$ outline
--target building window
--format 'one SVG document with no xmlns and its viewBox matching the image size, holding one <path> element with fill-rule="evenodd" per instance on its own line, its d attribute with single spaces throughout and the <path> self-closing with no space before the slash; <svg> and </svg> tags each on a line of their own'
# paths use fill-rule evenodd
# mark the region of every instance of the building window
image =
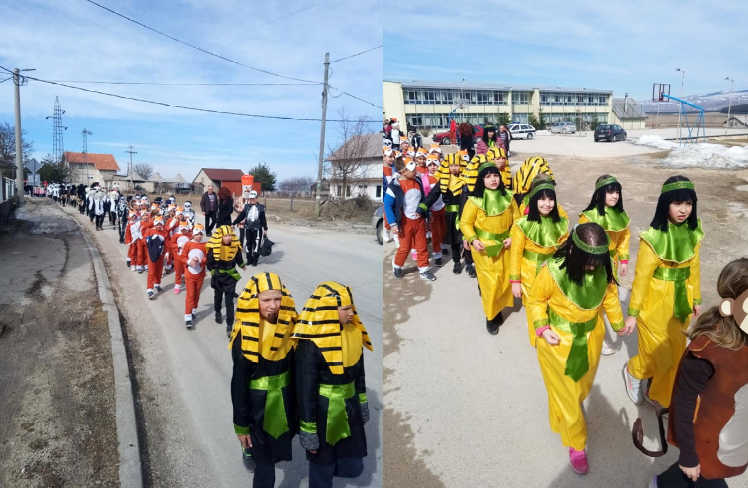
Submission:
<svg viewBox="0 0 748 488">
<path fill-rule="evenodd" d="M 406 118 L 409 128 L 415 127 L 419 127 L 423 125 L 423 115 L 417 114 L 411 114 L 406 117 Z"/>
<path fill-rule="evenodd" d="M 436 100 L 436 96 L 435 92 L 431 91 L 427 91 L 423 93 L 423 103 L 426 104 L 434 104 Z"/>
<path fill-rule="evenodd" d="M 599 103 L 604 105 L 607 104 L 607 95 L 600 95 L 599 98 Z"/>
<path fill-rule="evenodd" d="M 452 91 L 447 90 L 442 92 L 442 101 L 447 104 L 451 104 L 453 103 L 454 95 Z"/>
<path fill-rule="evenodd" d="M 338 185 L 337 188 L 337 194 L 338 196 L 342 196 L 342 185 Z"/>
<path fill-rule="evenodd" d="M 404 99 L 405 103 L 410 104 L 416 104 L 420 103 L 420 92 L 415 90 L 410 90 L 406 92 L 405 101 Z"/>
<path fill-rule="evenodd" d="M 566 102 L 567 104 L 571 104 L 572 102 L 572 96 L 569 94 L 567 94 L 566 97 Z"/>
<path fill-rule="evenodd" d="M 588 103 L 592 105 L 594 105 L 596 103 L 595 96 L 593 95 L 589 95 L 588 98 Z"/>
<path fill-rule="evenodd" d="M 382 198 L 382 189 L 383 189 L 382 185 L 377 185 L 376 188 L 376 198 Z"/>
<path fill-rule="evenodd" d="M 512 93 L 512 102 L 515 104 L 528 104 L 529 100 L 528 93 L 526 92 L 516 92 Z"/>
<path fill-rule="evenodd" d="M 549 97 L 547 94 L 541 93 L 540 96 L 540 101 L 541 105 L 547 105 L 549 102 Z"/>
<path fill-rule="evenodd" d="M 352 186 L 348 185 L 346 187 L 346 198 L 349 198 L 351 195 L 351 187 Z"/>
</svg>

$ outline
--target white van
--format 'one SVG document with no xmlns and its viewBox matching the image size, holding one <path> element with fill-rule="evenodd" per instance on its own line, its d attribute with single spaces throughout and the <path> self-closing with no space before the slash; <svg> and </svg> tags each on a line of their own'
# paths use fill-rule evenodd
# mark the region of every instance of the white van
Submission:
<svg viewBox="0 0 748 488">
<path fill-rule="evenodd" d="M 532 125 L 526 124 L 522 124 L 519 123 L 515 124 L 509 124 L 508 129 L 511 133 L 513 139 L 523 139 L 531 140 L 535 135 L 536 129 Z"/>
</svg>

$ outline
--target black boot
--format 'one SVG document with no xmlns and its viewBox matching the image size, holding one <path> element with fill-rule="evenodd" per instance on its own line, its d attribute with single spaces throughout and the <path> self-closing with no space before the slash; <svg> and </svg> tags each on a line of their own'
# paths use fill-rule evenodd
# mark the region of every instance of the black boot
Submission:
<svg viewBox="0 0 748 488">
<path fill-rule="evenodd" d="M 471 278 L 477 278 L 477 274 L 475 269 L 475 265 L 473 264 L 469 264 L 471 265 L 466 265 L 466 269 L 468 274 L 470 277 Z"/>
<path fill-rule="evenodd" d="M 443 249 L 442 250 L 442 255 L 446 257 L 450 255 L 449 249 L 445 248 Z"/>
<path fill-rule="evenodd" d="M 456 274 L 460 274 L 462 271 L 462 266 L 460 261 L 456 261 L 454 262 L 453 273 Z"/>
<path fill-rule="evenodd" d="M 219 324 L 223 323 L 221 311 L 215 313 L 215 322 Z"/>
<path fill-rule="evenodd" d="M 486 320 L 486 324 L 487 330 L 491 335 L 498 335 L 499 327 L 503 324 L 504 320 L 500 311 L 492 320 Z"/>
</svg>

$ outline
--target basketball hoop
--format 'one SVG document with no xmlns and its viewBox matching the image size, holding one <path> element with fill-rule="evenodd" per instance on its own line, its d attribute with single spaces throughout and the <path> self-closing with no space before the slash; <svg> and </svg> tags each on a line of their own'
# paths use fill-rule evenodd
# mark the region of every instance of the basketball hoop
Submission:
<svg viewBox="0 0 748 488">
<path fill-rule="evenodd" d="M 666 84 L 654 83 L 653 86 L 652 97 L 651 102 L 668 102 L 669 100 L 665 100 L 666 97 L 664 95 L 670 96 L 670 84 Z"/>
</svg>

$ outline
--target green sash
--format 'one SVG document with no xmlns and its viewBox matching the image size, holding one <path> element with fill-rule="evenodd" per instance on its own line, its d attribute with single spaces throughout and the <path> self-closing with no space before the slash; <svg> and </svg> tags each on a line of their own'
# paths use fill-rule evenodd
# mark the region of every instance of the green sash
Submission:
<svg viewBox="0 0 748 488">
<path fill-rule="evenodd" d="M 692 259 L 695 255 L 695 249 L 704 237 L 704 233 L 702 229 L 701 221 L 699 219 L 698 224 L 696 229 L 692 231 L 688 228 L 688 222 L 678 225 L 674 225 L 668 222 L 668 232 L 662 232 L 651 227 L 640 234 L 641 239 L 647 243 L 661 260 L 669 261 L 681 264 Z"/>
<path fill-rule="evenodd" d="M 445 205 L 446 213 L 455 213 L 459 212 L 459 205 L 458 205 L 455 204 Z"/>
<path fill-rule="evenodd" d="M 607 277 L 607 273 L 604 267 L 597 267 L 594 271 L 585 273 L 583 279 L 582 286 L 578 285 L 570 281 L 565 270 L 558 269 L 560 265 L 559 260 L 553 259 L 547 260 L 547 266 L 551 275 L 559 289 L 566 298 L 582 310 L 588 310 L 597 309 L 601 305 L 608 286 Z"/>
<path fill-rule="evenodd" d="M 690 276 L 690 267 L 678 268 L 672 268 L 658 267 L 655 271 L 654 278 L 664 281 L 670 281 L 674 282 L 674 308 L 673 312 L 675 317 L 684 323 L 692 312 L 691 307 L 688 302 L 686 287 L 686 281 Z"/>
<path fill-rule="evenodd" d="M 606 206 L 605 215 L 600 216 L 597 207 L 582 213 L 589 221 L 601 225 L 606 232 L 617 232 L 626 229 L 629 225 L 630 219 L 624 211 L 620 212 L 614 208 Z"/>
<path fill-rule="evenodd" d="M 276 439 L 285 433 L 289 431 L 282 392 L 282 388 L 287 387 L 290 383 L 290 370 L 278 375 L 262 377 L 250 380 L 249 389 L 262 390 L 267 391 L 263 424 L 263 430 Z"/>
<path fill-rule="evenodd" d="M 503 241 L 510 237 L 510 229 L 501 234 L 497 234 L 485 231 L 475 226 L 474 229 L 476 236 L 480 238 L 480 239 L 497 241 L 496 243 L 488 245 L 484 243 L 485 251 L 489 257 L 495 257 L 499 255 L 504 248 Z"/>
<path fill-rule="evenodd" d="M 346 409 L 346 400 L 355 396 L 355 389 L 354 382 L 342 385 L 333 385 L 319 384 L 319 394 L 329 399 L 329 403 L 327 415 L 326 436 L 326 442 L 334 446 L 338 441 L 351 435 L 348 416 Z"/>
<path fill-rule="evenodd" d="M 550 248 L 555 248 L 558 244 L 558 240 L 567 232 L 568 226 L 568 219 L 561 217 L 560 222 L 553 222 L 552 217 L 542 217 L 540 222 L 529 221 L 527 216 L 523 216 L 515 223 L 523 233 L 527 239 L 541 247 Z"/>
<path fill-rule="evenodd" d="M 548 310 L 549 322 L 555 328 L 573 335 L 572 346 L 566 362 L 565 374 L 577 382 L 587 373 L 589 369 L 587 333 L 591 332 L 595 327 L 597 323 L 598 315 L 586 322 L 580 323 L 573 323 L 559 316 L 549 306 Z"/>
<path fill-rule="evenodd" d="M 535 275 L 537 276 L 541 269 L 543 264 L 551 257 L 553 256 L 554 252 L 543 254 L 532 252 L 528 250 L 523 250 L 523 258 L 524 258 L 536 263 L 536 270 Z"/>
</svg>

